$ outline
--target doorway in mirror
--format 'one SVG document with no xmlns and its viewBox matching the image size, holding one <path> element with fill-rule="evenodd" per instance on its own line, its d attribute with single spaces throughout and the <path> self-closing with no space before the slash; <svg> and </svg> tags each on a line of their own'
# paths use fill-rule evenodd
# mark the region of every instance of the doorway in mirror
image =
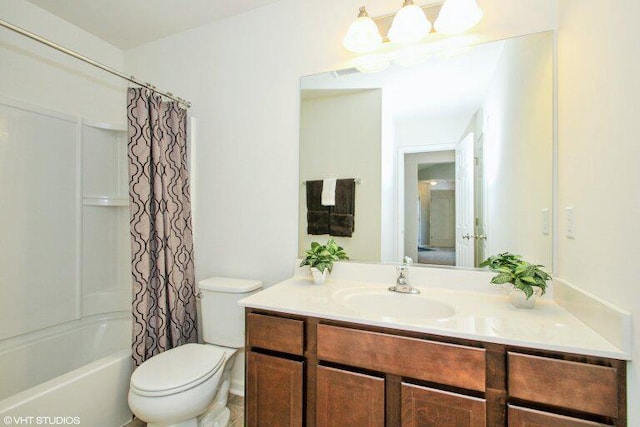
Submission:
<svg viewBox="0 0 640 427">
<path fill-rule="evenodd" d="M 416 209 L 406 209 L 406 222 L 416 221 L 416 226 L 412 227 L 405 223 L 405 246 L 409 247 L 413 245 L 416 249 L 416 262 L 420 264 L 445 265 L 451 266 L 456 265 L 455 252 L 455 220 L 456 202 L 455 179 L 455 163 L 449 160 L 454 155 L 452 150 L 442 152 L 426 152 L 405 154 L 405 170 L 407 182 L 405 184 L 405 200 L 417 200 Z M 409 213 L 415 212 L 415 217 Z"/>
</svg>

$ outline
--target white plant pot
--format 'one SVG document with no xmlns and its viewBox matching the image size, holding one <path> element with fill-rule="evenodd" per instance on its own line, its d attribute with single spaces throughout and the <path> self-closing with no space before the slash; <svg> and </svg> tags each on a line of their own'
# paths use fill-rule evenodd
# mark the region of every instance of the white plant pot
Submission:
<svg viewBox="0 0 640 427">
<path fill-rule="evenodd" d="M 540 287 L 533 287 L 534 293 L 528 300 L 526 294 L 522 290 L 512 287 L 509 293 L 509 300 L 511 304 L 517 308 L 530 309 L 534 308 L 536 300 L 542 295 Z"/>
<path fill-rule="evenodd" d="M 312 274 L 313 280 L 315 285 L 323 285 L 326 279 L 328 270 L 325 269 L 322 273 L 317 268 L 313 267 L 311 268 L 310 269 Z"/>
</svg>

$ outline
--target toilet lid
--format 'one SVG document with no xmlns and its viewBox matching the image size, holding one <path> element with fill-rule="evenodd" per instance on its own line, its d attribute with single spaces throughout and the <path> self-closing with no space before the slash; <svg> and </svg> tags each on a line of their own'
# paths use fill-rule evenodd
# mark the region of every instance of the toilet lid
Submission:
<svg viewBox="0 0 640 427">
<path fill-rule="evenodd" d="M 225 351 L 215 346 L 199 344 L 185 344 L 154 356 L 146 361 L 135 370 L 131 378 L 131 387 L 137 393 L 143 395 L 167 395 L 189 389 L 207 380 L 223 366 L 225 359 Z"/>
</svg>

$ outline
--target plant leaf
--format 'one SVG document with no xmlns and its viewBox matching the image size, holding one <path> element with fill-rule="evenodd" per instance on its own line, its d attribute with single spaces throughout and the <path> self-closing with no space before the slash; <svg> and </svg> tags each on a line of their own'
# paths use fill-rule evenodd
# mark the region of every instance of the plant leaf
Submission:
<svg viewBox="0 0 640 427">
<path fill-rule="evenodd" d="M 510 273 L 502 273 L 495 276 L 491 279 L 491 283 L 496 284 L 501 284 L 508 283 L 511 281 L 512 277 Z"/>
</svg>

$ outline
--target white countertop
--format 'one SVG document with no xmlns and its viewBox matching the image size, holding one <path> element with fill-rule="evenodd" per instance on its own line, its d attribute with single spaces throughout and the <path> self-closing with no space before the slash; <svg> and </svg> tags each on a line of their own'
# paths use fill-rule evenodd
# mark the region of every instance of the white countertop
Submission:
<svg viewBox="0 0 640 427">
<path fill-rule="evenodd" d="M 629 354 L 612 344 L 562 307 L 549 298 L 539 299 L 534 309 L 517 309 L 509 303 L 507 295 L 495 289 L 483 292 L 473 290 L 415 286 L 422 292 L 418 295 L 408 295 L 392 293 L 387 290 L 389 284 L 346 280 L 328 280 L 324 285 L 314 285 L 312 279 L 306 276 L 297 276 L 263 290 L 240 301 L 240 305 L 252 308 L 411 331 L 518 346 L 627 360 L 631 360 Z M 407 318 L 399 308 L 404 299 L 425 298 L 440 306 L 453 308 L 453 315 L 447 314 L 440 318 L 418 317 L 414 314 Z M 351 303 L 350 297 L 363 292 L 372 295 L 389 296 L 389 305 L 372 310 L 368 308 L 364 309 Z M 410 305 L 415 305 L 416 301 L 412 300 Z"/>
</svg>

